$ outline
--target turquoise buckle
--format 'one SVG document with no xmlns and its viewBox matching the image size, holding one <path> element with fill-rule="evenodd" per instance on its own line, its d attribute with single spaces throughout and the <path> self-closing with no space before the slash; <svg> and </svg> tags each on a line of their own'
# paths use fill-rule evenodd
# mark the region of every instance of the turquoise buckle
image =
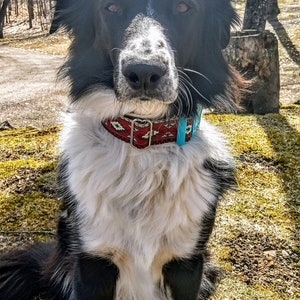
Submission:
<svg viewBox="0 0 300 300">
<path fill-rule="evenodd" d="M 178 130 L 176 143 L 180 146 L 182 146 L 186 144 L 186 137 L 188 129 L 188 121 L 187 117 L 181 117 L 178 122 Z M 193 138 L 197 130 L 199 129 L 201 121 L 202 115 L 202 107 L 199 107 L 197 113 L 197 114 L 193 120 L 192 133 L 192 138 Z"/>
</svg>

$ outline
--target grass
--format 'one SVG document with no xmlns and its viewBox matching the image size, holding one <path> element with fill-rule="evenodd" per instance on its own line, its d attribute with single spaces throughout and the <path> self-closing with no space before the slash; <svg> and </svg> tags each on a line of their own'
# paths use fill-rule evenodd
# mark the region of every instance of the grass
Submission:
<svg viewBox="0 0 300 300">
<path fill-rule="evenodd" d="M 281 109 L 280 114 L 272 114 L 263 116 L 249 115 L 208 115 L 207 119 L 221 127 L 230 140 L 237 163 L 239 190 L 229 194 L 221 204 L 218 214 L 217 224 L 212 245 L 219 263 L 226 272 L 226 278 L 221 282 L 220 295 L 214 299 L 300 299 L 299 277 L 300 273 L 299 254 L 299 229 L 300 219 L 299 214 L 300 204 L 299 200 L 300 194 L 300 127 L 300 106 L 294 105 Z M 273 253 L 270 258 L 267 253 Z"/>
<path fill-rule="evenodd" d="M 228 138 L 237 162 L 239 190 L 229 193 L 221 203 L 211 244 L 215 260 L 224 271 L 224 276 L 214 300 L 229 299 L 300 299 L 299 274 L 299 218 L 300 134 L 299 105 L 292 105 L 282 109 L 280 113 L 261 116 L 251 115 L 231 115 L 209 114 L 205 117 L 220 128 Z M 42 130 L 30 128 L 19 130 L 4 131 L 0 133 L 0 184 L 1 188 L 0 197 L 0 232 L 21 231 L 55 231 L 56 218 L 59 210 L 59 204 L 56 199 L 55 184 L 56 165 L 58 157 L 56 146 L 59 130 L 58 126 Z M 48 239 L 43 236 L 38 236 L 37 239 Z"/>
<path fill-rule="evenodd" d="M 26 34 L 18 36 L 10 35 L 6 38 L 0 40 L 4 44 L 14 47 L 26 49 L 31 50 L 35 50 L 39 51 L 53 55 L 61 55 L 66 56 L 70 45 L 70 39 L 66 33 L 60 32 L 50 35 L 46 33 L 42 33 L 38 32 L 38 33 L 33 32 L 29 37 L 27 31 Z"/>
<path fill-rule="evenodd" d="M 56 145 L 58 128 L 54 127 L 40 131 L 33 128 L 26 128 L 19 130 L 0 131 L 0 216 L 1 214 L 0 229 L 1 232 L 20 231 L 53 231 L 56 225 L 56 217 L 59 207 L 58 201 L 56 200 L 55 183 L 57 159 Z"/>
</svg>

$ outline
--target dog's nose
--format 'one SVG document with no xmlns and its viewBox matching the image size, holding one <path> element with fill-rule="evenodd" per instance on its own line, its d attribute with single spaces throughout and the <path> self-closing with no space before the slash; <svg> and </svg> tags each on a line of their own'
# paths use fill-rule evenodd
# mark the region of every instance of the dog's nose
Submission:
<svg viewBox="0 0 300 300">
<path fill-rule="evenodd" d="M 152 90 L 157 87 L 159 83 L 161 78 L 166 74 L 167 68 L 162 64 L 153 65 L 141 63 L 128 63 L 123 66 L 122 72 L 127 82 L 132 89 L 137 90 Z"/>
</svg>

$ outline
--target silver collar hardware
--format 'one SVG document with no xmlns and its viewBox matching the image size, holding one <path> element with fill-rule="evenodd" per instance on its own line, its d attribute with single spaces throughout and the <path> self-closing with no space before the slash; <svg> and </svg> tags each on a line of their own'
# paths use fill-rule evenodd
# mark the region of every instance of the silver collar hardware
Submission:
<svg viewBox="0 0 300 300">
<path fill-rule="evenodd" d="M 150 147 L 152 142 L 153 130 L 153 125 L 152 121 L 148 120 L 134 119 L 131 122 L 131 128 L 130 141 L 130 145 L 135 148 L 139 148 L 135 146 L 134 142 L 135 124 L 137 123 L 145 125 L 148 124 L 149 128 L 149 132 L 148 145 L 143 149 L 146 149 Z"/>
</svg>

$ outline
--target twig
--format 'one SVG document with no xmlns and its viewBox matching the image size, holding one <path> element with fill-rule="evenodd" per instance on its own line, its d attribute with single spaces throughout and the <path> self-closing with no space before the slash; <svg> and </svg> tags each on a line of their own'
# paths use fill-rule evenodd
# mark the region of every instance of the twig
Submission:
<svg viewBox="0 0 300 300">
<path fill-rule="evenodd" d="M 30 235 L 33 234 L 31 235 L 37 234 L 46 235 L 50 235 L 54 236 L 57 235 L 53 232 L 49 231 L 0 231 L 0 234 L 13 235 L 19 235 L 26 234 Z"/>
</svg>

